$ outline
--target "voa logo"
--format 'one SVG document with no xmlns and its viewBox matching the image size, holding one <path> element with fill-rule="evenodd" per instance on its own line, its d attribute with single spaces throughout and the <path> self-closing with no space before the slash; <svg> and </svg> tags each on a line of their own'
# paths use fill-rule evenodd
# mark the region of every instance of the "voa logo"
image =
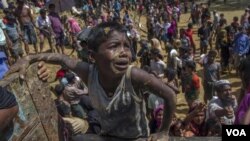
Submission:
<svg viewBox="0 0 250 141">
<path fill-rule="evenodd" d="M 246 136 L 246 133 L 244 129 L 226 129 L 227 136 Z"/>
</svg>

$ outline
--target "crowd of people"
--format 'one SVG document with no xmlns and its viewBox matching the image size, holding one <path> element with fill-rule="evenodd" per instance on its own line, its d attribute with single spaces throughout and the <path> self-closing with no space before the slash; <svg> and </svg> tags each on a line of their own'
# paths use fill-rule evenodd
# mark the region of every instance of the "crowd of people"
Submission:
<svg viewBox="0 0 250 141">
<path fill-rule="evenodd" d="M 0 81 L 8 70 L 12 72 L 17 71 L 19 67 L 38 61 L 54 62 L 61 65 L 61 69 L 56 72 L 56 80 L 57 84 L 52 90 L 57 96 L 55 102 L 59 113 L 63 120 L 63 126 L 64 138 L 78 140 L 95 138 L 95 140 L 104 138 L 115 139 L 143 139 L 149 137 L 153 140 L 170 136 L 186 137 L 207 136 L 221 136 L 222 130 L 222 125 L 250 124 L 250 95 L 249 91 L 250 85 L 250 7 L 247 7 L 241 17 L 234 16 L 230 24 L 224 13 L 215 10 L 210 11 L 210 3 L 198 3 L 193 0 L 181 2 L 177 0 L 87 0 L 75 0 L 77 6 L 72 8 L 71 15 L 63 15 L 55 11 L 57 5 L 53 4 L 46 5 L 43 1 L 34 1 L 35 5 L 40 9 L 38 14 L 33 13 L 31 7 L 26 4 L 24 0 L 17 0 L 16 5 L 14 4 L 3 10 L 4 15 L 0 21 Z M 235 70 L 236 76 L 242 80 L 241 92 L 236 95 L 231 94 L 234 87 L 229 80 L 222 79 L 221 75 L 227 75 Z M 177 101 L 176 97 L 180 94 L 184 95 L 188 109 L 185 119 L 180 119 L 175 112 Z M 190 17 L 185 28 L 178 26 L 182 15 L 190 11 Z M 50 50 L 45 52 L 45 39 L 47 39 Z M 82 126 L 76 130 L 72 125 L 73 121 Z M 199 64 L 203 73 L 199 76 L 196 70 Z M 141 17 L 145 17 L 146 21 L 145 28 L 141 22 Z M 199 35 L 199 45 L 194 39 L 194 34 Z M 71 46 L 71 53 L 67 54 L 65 47 Z M 73 59 L 69 56 L 76 52 L 77 58 Z M 34 47 L 33 55 L 30 50 L 30 44 Z M 193 31 L 195 26 L 197 29 L 197 33 Z M 36 45 L 39 40 L 40 48 Z"/>
</svg>

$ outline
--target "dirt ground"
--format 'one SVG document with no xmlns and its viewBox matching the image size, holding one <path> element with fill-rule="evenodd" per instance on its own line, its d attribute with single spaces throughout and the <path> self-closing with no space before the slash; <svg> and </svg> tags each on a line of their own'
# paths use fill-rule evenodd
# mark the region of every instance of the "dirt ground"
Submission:
<svg viewBox="0 0 250 141">
<path fill-rule="evenodd" d="M 229 23 L 231 22 L 234 16 L 236 16 L 240 17 L 244 12 L 243 8 L 242 7 L 247 3 L 242 4 L 236 3 L 241 1 L 231 0 L 227 0 L 229 1 L 227 5 L 223 5 L 220 1 L 216 4 L 212 4 L 212 9 L 216 9 L 219 13 L 223 12 Z M 232 71 L 232 74 L 226 74 L 222 75 L 223 80 L 224 79 L 228 79 L 232 83 L 233 89 L 233 94 L 237 96 L 239 95 L 241 84 L 241 82 L 238 76 L 236 76 L 235 71 Z M 184 118 L 187 112 L 187 105 L 184 96 L 182 93 L 177 95 L 177 108 L 176 113 L 177 111 L 177 116 L 181 118 Z M 179 23 L 179 27 L 186 27 L 188 22 L 187 23 L 189 16 L 190 18 L 190 14 L 182 14 L 181 16 L 181 20 Z M 51 71 L 51 77 L 49 81 L 51 82 L 55 79 L 55 75 L 56 71 L 60 68 L 58 65 L 48 65 L 48 66 Z M 140 22 L 143 26 L 144 28 L 146 27 L 145 16 L 142 16 Z M 194 36 L 195 43 L 196 41 L 197 48 L 199 48 L 199 44 L 198 38 L 196 33 Z M 202 72 L 201 68 L 198 64 L 197 74 L 201 77 Z M 203 97 L 203 88 L 201 88 L 201 94 L 200 98 L 202 101 Z M 66 52 L 68 55 L 71 51 L 71 49 L 70 48 L 66 48 Z M 198 50 L 196 55 L 195 56 L 196 61 L 199 57 L 199 49 Z M 48 45 L 46 40 L 45 49 L 49 50 L 49 49 Z M 194 32 L 197 33 L 197 28 L 198 27 L 194 26 Z M 76 58 L 76 53 L 72 54 L 74 55 L 71 55 L 72 58 Z M 32 45 L 31 48 L 31 52 L 34 52 Z M 57 83 L 51 83 L 51 86 L 53 86 Z M 248 0 L 240 0 L 245 2 Z M 243 9 L 241 10 L 236 10 L 238 9 Z M 201 82 L 202 82 L 202 78 L 201 78 Z M 145 33 L 141 33 L 144 34 L 145 36 Z"/>
</svg>

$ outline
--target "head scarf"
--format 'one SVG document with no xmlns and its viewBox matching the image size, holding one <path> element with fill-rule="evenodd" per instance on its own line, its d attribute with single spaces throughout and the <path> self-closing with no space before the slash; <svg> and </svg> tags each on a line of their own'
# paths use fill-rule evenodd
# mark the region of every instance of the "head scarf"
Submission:
<svg viewBox="0 0 250 141">
<path fill-rule="evenodd" d="M 152 44 L 152 48 L 156 48 L 157 49 L 161 52 L 162 51 L 161 46 L 161 45 L 158 39 L 154 38 L 152 39 L 151 40 Z"/>
<path fill-rule="evenodd" d="M 215 86 L 216 88 L 220 88 L 225 85 L 231 85 L 231 83 L 227 80 L 219 80 L 215 82 Z"/>
<path fill-rule="evenodd" d="M 160 105 L 154 109 L 153 115 L 155 120 L 156 120 L 156 125 L 158 129 L 161 125 L 162 121 L 160 121 L 156 118 L 158 114 L 161 110 L 164 110 L 164 105 L 162 104 Z"/>
</svg>

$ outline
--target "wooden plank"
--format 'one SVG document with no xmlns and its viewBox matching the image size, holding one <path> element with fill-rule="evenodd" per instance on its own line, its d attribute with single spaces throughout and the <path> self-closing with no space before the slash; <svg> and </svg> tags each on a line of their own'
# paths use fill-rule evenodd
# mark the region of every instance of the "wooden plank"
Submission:
<svg viewBox="0 0 250 141">
<path fill-rule="evenodd" d="M 18 115 L 14 121 L 14 130 L 12 135 L 10 139 L 12 141 L 19 141 L 24 140 L 31 141 L 29 140 L 42 141 L 59 141 L 58 132 L 58 117 L 56 108 L 50 94 L 49 85 L 39 80 L 36 74 L 37 70 L 37 64 L 33 64 L 28 70 L 26 75 L 25 80 L 21 80 L 18 74 L 13 74 L 4 79 L 0 81 L 0 85 L 5 87 L 14 94 L 17 100 L 19 107 L 19 111 Z"/>
<path fill-rule="evenodd" d="M 30 94 L 32 98 L 37 111 L 38 112 L 41 123 L 44 129 L 49 141 L 59 141 L 58 130 L 58 115 L 56 107 L 54 102 L 51 97 L 52 96 L 51 93 L 48 83 L 45 83 L 39 80 L 37 76 L 37 65 L 34 65 L 29 69 L 33 71 L 28 71 L 26 75 L 29 78 L 33 78 L 31 79 L 26 79 L 27 84 L 30 91 Z"/>
</svg>

